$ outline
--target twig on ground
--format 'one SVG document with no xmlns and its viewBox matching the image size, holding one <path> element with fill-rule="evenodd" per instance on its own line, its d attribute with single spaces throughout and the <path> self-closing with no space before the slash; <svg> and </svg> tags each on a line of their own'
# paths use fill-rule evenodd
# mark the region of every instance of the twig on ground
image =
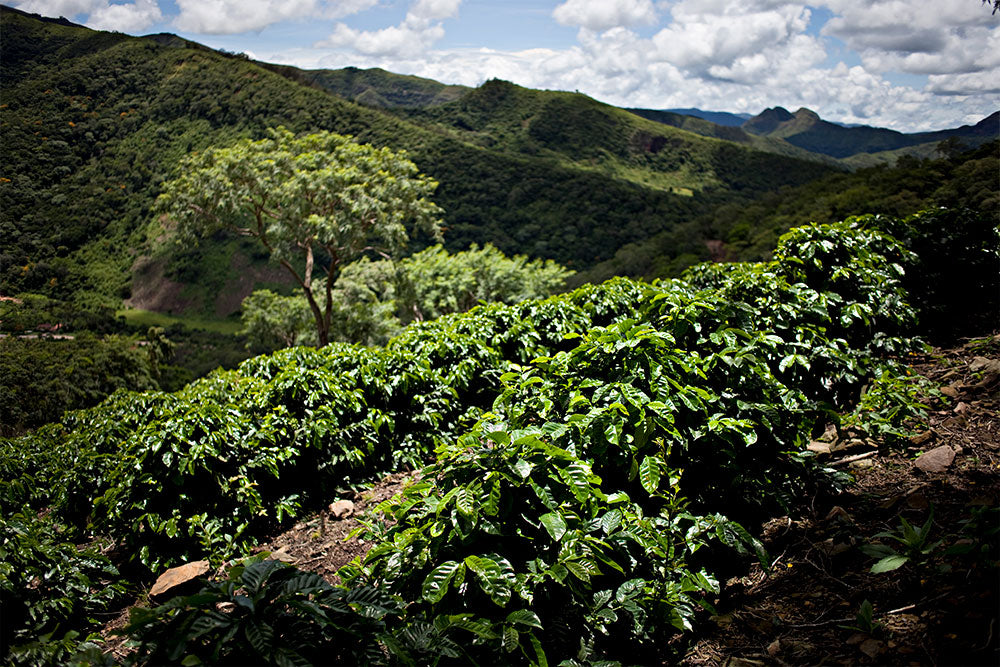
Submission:
<svg viewBox="0 0 1000 667">
<path fill-rule="evenodd" d="M 876 455 L 879 452 L 876 450 L 874 451 L 868 452 L 847 457 L 831 462 L 830 465 L 839 465 L 848 463 L 860 460 L 869 458 Z"/>
</svg>

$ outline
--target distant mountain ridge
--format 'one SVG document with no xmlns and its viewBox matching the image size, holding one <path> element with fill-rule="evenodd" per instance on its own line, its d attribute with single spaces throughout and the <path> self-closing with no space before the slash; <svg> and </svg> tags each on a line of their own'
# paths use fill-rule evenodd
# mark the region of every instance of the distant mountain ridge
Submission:
<svg viewBox="0 0 1000 667">
<path fill-rule="evenodd" d="M 1000 137 L 1000 112 L 995 112 L 974 125 L 929 132 L 903 133 L 894 130 L 863 125 L 837 123 L 825 120 L 812 110 L 801 108 L 793 113 L 782 107 L 769 108 L 754 116 L 705 111 L 698 109 L 675 109 L 669 110 L 627 109 L 637 115 L 702 134 L 745 143 L 753 143 L 745 135 L 768 138 L 780 143 L 769 145 L 757 144 L 763 150 L 775 150 L 782 144 L 793 146 L 813 154 L 826 156 L 840 160 L 852 167 L 869 166 L 874 163 L 893 161 L 901 154 L 911 154 L 923 157 L 933 155 L 938 142 L 954 138 L 970 149 Z M 689 119 L 699 119 L 712 123 L 715 127 L 701 125 Z"/>
<path fill-rule="evenodd" d="M 664 110 L 670 113 L 697 117 L 723 126 L 739 127 L 753 116 L 747 113 L 737 113 L 701 110 L 697 108 L 675 108 Z"/>
<path fill-rule="evenodd" d="M 962 140 L 974 147 L 997 137 L 1000 132 L 1000 112 L 995 112 L 975 125 L 937 131 L 906 134 L 890 129 L 867 126 L 848 127 L 821 119 L 819 115 L 809 109 L 801 108 L 793 114 L 780 106 L 766 110 L 745 122 L 741 129 L 754 134 L 779 138 L 804 149 L 838 158 L 845 158 L 861 153 L 876 153 L 938 142 L 951 138 Z"/>
</svg>

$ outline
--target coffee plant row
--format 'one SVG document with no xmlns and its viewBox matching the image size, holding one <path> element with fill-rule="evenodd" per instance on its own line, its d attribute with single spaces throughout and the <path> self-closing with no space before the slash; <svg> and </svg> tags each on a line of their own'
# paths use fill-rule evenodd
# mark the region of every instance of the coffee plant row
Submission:
<svg viewBox="0 0 1000 667">
<path fill-rule="evenodd" d="M 94 409 L 66 414 L 60 422 L 0 446 L 2 528 L 3 652 L 28 663 L 47 645 L 55 657 L 97 623 L 95 614 L 115 605 L 125 587 L 180 561 L 207 557 L 216 563 L 246 554 L 258 538 L 386 471 L 426 465 L 417 482 L 381 506 L 383 518 L 369 518 L 361 536 L 376 544 L 365 559 L 342 569 L 343 589 L 263 561 L 241 565 L 228 582 L 136 615 L 129 631 L 140 645 L 135 661 L 307 664 L 349 634 L 359 652 L 339 658 L 355 662 L 586 662 L 657 659 L 671 633 L 690 628 L 697 607 L 705 607 L 728 560 L 719 547 L 766 556 L 744 527 L 815 487 L 841 481 L 815 463 L 804 447 L 811 435 L 854 408 L 851 425 L 881 434 L 902 434 L 902 420 L 920 408 L 896 359 L 911 350 L 915 313 L 902 286 L 905 268 L 921 260 L 882 230 L 893 221 L 865 217 L 795 229 L 782 237 L 770 263 L 696 266 L 681 279 L 650 284 L 618 279 L 545 300 L 490 306 L 412 326 L 382 349 L 332 344 L 324 349 L 296 348 L 249 360 L 234 371 L 219 371 L 175 393 L 118 393 Z M 122 576 L 98 550 L 113 544 L 131 574 Z M 864 388 L 892 405 L 860 401 Z"/>
</svg>

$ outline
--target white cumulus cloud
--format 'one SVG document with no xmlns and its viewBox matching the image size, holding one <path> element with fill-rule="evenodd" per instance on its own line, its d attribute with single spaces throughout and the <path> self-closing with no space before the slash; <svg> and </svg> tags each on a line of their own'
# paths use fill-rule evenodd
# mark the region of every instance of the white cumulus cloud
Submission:
<svg viewBox="0 0 1000 667">
<path fill-rule="evenodd" d="M 905 0 L 826 0 L 830 8 L 836 14 L 823 28 L 823 34 L 839 38 L 860 55 L 867 69 L 884 72 L 892 70 L 916 74 L 958 74 L 980 71 L 1000 64 L 996 46 L 997 19 L 978 2 L 953 1 L 933 3 L 933 7 L 916 8 Z"/>
<path fill-rule="evenodd" d="M 13 6 L 24 11 L 52 17 L 62 16 L 67 17 L 74 17 L 79 14 L 88 14 L 108 4 L 107 0 L 15 0 Z"/>
<path fill-rule="evenodd" d="M 379 0 L 176 0 L 180 12 L 174 23 L 179 30 L 200 34 L 236 34 L 264 29 L 268 26 L 285 21 L 312 18 L 341 18 L 369 9 L 377 4 Z"/>
<path fill-rule="evenodd" d="M 552 15 L 560 24 L 579 27 L 594 31 L 604 31 L 614 28 L 656 24 L 657 12 L 651 0 L 567 0 L 553 10 Z"/>
<path fill-rule="evenodd" d="M 454 17 L 458 12 L 462 0 L 417 0 L 410 7 L 404 20 L 398 25 L 372 31 L 357 30 L 343 23 L 338 23 L 329 37 L 317 43 L 315 47 L 326 48 L 347 49 L 366 56 L 378 56 L 396 59 L 411 57 L 424 53 L 446 34 L 441 20 Z"/>
<path fill-rule="evenodd" d="M 135 0 L 131 2 L 109 2 L 109 0 L 21 0 L 13 3 L 15 7 L 24 11 L 55 17 L 62 16 L 73 19 L 81 15 L 86 15 L 85 24 L 92 29 L 126 32 L 141 32 L 162 19 L 162 14 L 157 0 Z"/>
<path fill-rule="evenodd" d="M 136 0 L 135 2 L 116 4 L 107 4 L 92 11 L 89 16 L 86 25 L 94 29 L 127 32 L 140 32 L 162 20 L 162 14 L 156 0 Z"/>
</svg>

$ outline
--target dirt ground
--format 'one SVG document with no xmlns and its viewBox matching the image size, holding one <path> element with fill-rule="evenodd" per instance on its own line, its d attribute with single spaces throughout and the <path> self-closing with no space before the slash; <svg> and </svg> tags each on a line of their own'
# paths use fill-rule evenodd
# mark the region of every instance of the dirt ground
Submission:
<svg viewBox="0 0 1000 667">
<path fill-rule="evenodd" d="M 857 481 L 835 497 L 819 498 L 798 517 L 776 517 L 763 526 L 764 542 L 774 562 L 768 577 L 757 567 L 726 584 L 716 608 L 718 613 L 690 646 L 681 664 L 689 667 L 708 665 L 746 666 L 759 665 L 997 665 L 1000 606 L 1000 513 L 997 509 L 1000 490 L 1000 369 L 988 362 L 1000 359 L 1000 336 L 915 358 L 911 368 L 942 388 L 942 396 L 930 403 L 929 417 L 905 450 L 885 448 L 836 452 L 829 458 L 832 466 L 850 467 Z M 901 516 L 917 530 L 931 520 L 925 553 L 890 572 L 871 573 L 878 558 L 864 554 L 860 546 L 878 541 L 902 551 L 902 544 L 878 533 L 901 532 Z M 942 472 L 926 472 L 917 466 L 918 456 L 946 445 L 956 454 Z M 872 606 L 871 625 L 857 618 L 866 600 Z"/>
</svg>

